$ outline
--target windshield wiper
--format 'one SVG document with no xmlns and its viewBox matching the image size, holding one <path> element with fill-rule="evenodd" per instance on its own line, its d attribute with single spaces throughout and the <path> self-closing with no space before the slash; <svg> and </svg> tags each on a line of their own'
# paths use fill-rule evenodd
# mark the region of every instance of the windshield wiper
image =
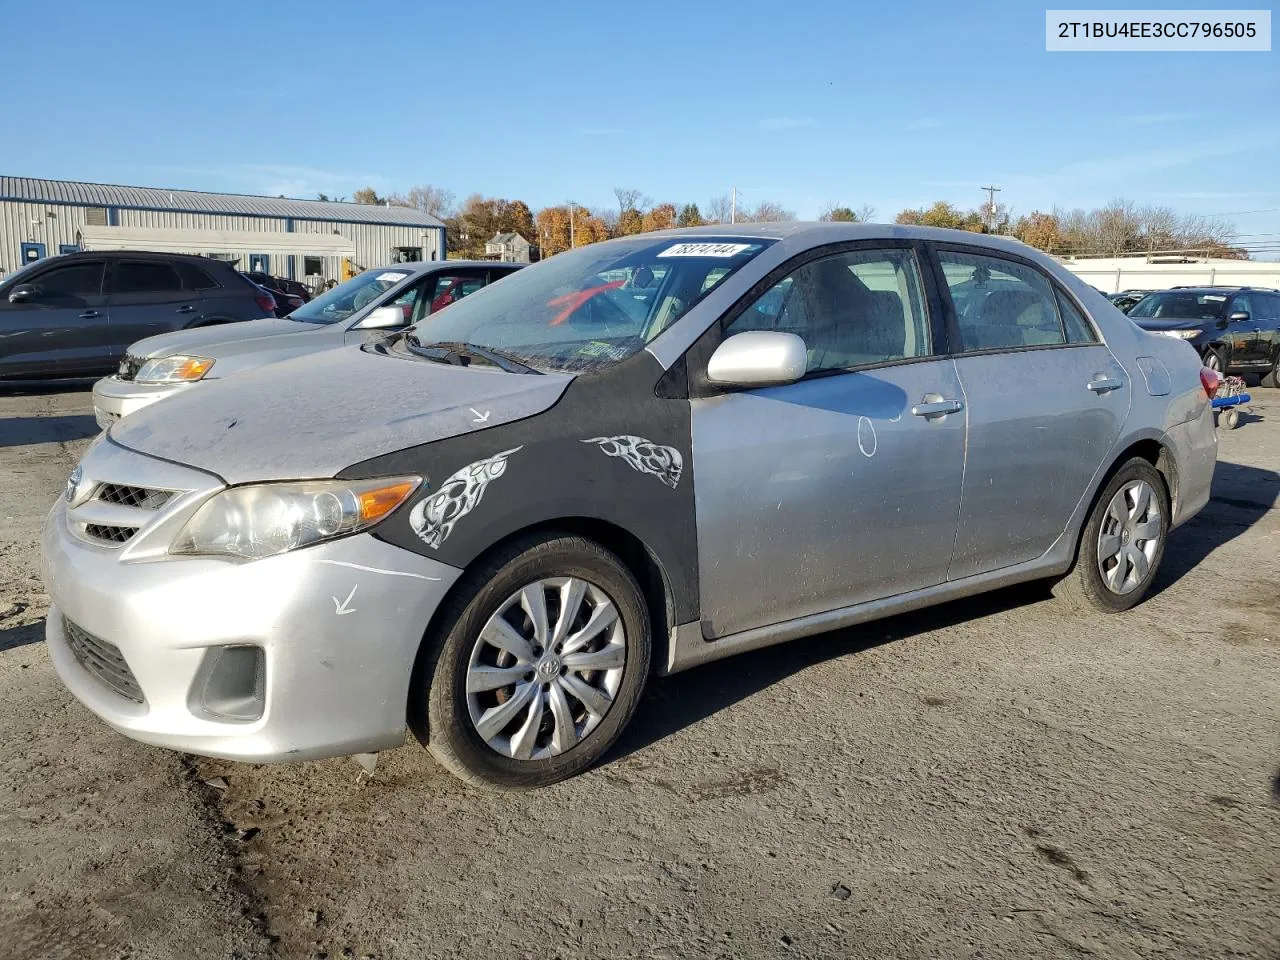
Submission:
<svg viewBox="0 0 1280 960">
<path fill-rule="evenodd" d="M 480 360 L 510 373 L 537 374 L 542 373 L 516 357 L 496 349 L 458 341 L 435 342 L 423 344 L 415 333 L 407 333 L 405 339 L 410 349 L 416 354 L 430 360 L 463 366 L 467 366 L 472 362 Z"/>
</svg>

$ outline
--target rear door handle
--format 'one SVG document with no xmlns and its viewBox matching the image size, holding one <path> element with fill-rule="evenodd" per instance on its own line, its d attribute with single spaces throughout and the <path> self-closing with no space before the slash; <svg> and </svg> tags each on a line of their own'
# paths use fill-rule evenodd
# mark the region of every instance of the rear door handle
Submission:
<svg viewBox="0 0 1280 960">
<path fill-rule="evenodd" d="M 1095 379 L 1087 384 L 1088 389 L 1096 393 L 1101 394 L 1114 390 L 1120 389 L 1123 385 L 1123 380 L 1118 378 L 1105 376 L 1095 375 Z"/>
<path fill-rule="evenodd" d="M 80 318 L 87 319 L 97 318 L 101 315 L 99 310 L 87 310 L 78 315 Z"/>
<path fill-rule="evenodd" d="M 176 311 L 177 313 L 184 314 L 194 312 L 195 307 L 191 305 L 185 305 L 180 307 Z"/>
<path fill-rule="evenodd" d="M 910 409 L 913 416 L 929 418 L 927 417 L 943 416 L 961 411 L 964 403 L 953 399 L 944 399 L 935 401 L 922 402 L 915 405 Z"/>
</svg>

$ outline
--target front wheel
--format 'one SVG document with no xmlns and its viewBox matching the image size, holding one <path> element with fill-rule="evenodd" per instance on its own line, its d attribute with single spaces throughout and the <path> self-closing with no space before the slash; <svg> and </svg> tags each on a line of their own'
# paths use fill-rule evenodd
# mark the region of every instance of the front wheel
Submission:
<svg viewBox="0 0 1280 960">
<path fill-rule="evenodd" d="M 525 789 L 551 784 L 587 770 L 611 747 L 633 714 L 650 668 L 651 632 L 647 608 L 635 578 L 616 556 L 591 540 L 561 534 L 513 543 L 474 569 L 442 617 L 441 635 L 431 638 L 418 666 L 409 710 L 412 729 L 444 766 L 465 780 L 506 789 Z"/>
<path fill-rule="evenodd" d="M 1160 473 L 1146 460 L 1133 458 L 1121 466 L 1101 492 L 1094 504 L 1081 537 L 1074 567 L 1053 589 L 1054 595 L 1071 608 L 1116 612 L 1130 609 L 1141 601 L 1151 586 L 1162 558 L 1170 524 L 1170 502 L 1166 485 Z"/>
<path fill-rule="evenodd" d="M 1203 366 L 1218 373 L 1222 376 L 1226 376 L 1226 363 L 1221 353 L 1213 349 L 1208 349 L 1203 358 Z"/>
</svg>

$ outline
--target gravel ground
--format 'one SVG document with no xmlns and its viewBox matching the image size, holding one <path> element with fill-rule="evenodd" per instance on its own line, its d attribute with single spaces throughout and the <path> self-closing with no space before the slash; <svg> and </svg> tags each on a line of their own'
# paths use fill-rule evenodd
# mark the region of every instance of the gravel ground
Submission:
<svg viewBox="0 0 1280 960">
<path fill-rule="evenodd" d="M 544 956 L 548 957 L 1280 957 L 1280 505 L 1280 392 L 1256 390 L 1254 414 L 1236 431 L 1223 431 L 1212 503 L 1169 542 L 1157 594 L 1127 616 L 1065 618 L 1040 586 L 1010 590 L 733 659 L 656 683 L 611 762 L 574 781 L 528 795 L 477 793 L 446 776 L 416 744 L 383 755 L 372 779 L 348 759 L 273 768 L 184 757 L 115 736 L 60 688 L 40 640 L 45 606 L 35 542 L 42 517 L 94 429 L 87 392 L 78 386 L 0 396 L 0 814 L 0 952 L 13 958 Z"/>
</svg>

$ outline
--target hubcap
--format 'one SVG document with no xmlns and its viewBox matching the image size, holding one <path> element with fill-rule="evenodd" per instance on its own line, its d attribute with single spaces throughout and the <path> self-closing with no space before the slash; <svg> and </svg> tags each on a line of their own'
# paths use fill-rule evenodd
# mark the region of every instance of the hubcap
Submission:
<svg viewBox="0 0 1280 960">
<path fill-rule="evenodd" d="M 613 601 L 600 587 L 579 578 L 561 577 L 535 581 L 512 594 L 486 622 L 473 648 L 466 674 L 466 695 L 470 718 L 480 736 L 494 751 L 519 760 L 535 760 L 555 756 L 573 747 L 597 727 L 612 706 L 620 686 L 626 661 L 626 633 Z"/>
<path fill-rule="evenodd" d="M 1098 537 L 1097 563 L 1104 582 L 1112 592 L 1121 595 L 1127 594 L 1143 585 L 1151 574 L 1151 567 L 1161 538 L 1161 499 L 1146 481 L 1136 480 L 1125 485 L 1114 495 L 1106 509 Z"/>
</svg>

